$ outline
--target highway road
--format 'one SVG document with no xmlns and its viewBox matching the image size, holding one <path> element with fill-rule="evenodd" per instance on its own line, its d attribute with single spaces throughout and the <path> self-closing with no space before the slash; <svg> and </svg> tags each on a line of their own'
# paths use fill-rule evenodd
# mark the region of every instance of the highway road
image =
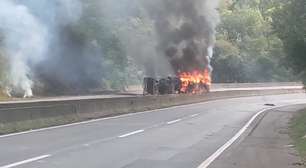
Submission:
<svg viewBox="0 0 306 168">
<path fill-rule="evenodd" d="M 99 95 L 93 95 L 65 96 L 43 97 L 35 97 L 26 99 L 20 98 L 13 98 L 6 101 L 0 101 L 0 104 L 5 104 L 24 103 L 45 102 L 57 102 L 73 100 L 78 100 L 99 99 L 120 98 L 125 98 L 129 97 L 142 96 L 143 94 L 143 89 L 141 85 L 135 85 L 137 86 L 132 86 L 122 93 L 104 95 L 97 94 Z M 213 84 L 211 90 L 211 92 L 234 91 L 260 90 L 264 90 L 293 89 L 303 89 L 304 86 L 302 84 L 293 82 L 291 83 L 287 83 L 283 82 L 285 83 L 245 83 L 235 84 L 237 83 L 231 84 Z"/>
<path fill-rule="evenodd" d="M 197 168 L 202 164 L 202 168 L 209 167 L 214 160 L 225 151 L 222 147 L 230 146 L 233 141 L 243 133 L 243 128 L 246 128 L 254 116 L 265 109 L 272 108 L 264 104 L 273 104 L 280 106 L 303 103 L 306 103 L 306 94 L 292 94 L 289 95 L 261 96 L 220 100 L 151 111 L 96 120 L 75 124 L 8 135 L 0 136 L 0 168 L 10 168 L 14 167 L 31 168 Z"/>
</svg>

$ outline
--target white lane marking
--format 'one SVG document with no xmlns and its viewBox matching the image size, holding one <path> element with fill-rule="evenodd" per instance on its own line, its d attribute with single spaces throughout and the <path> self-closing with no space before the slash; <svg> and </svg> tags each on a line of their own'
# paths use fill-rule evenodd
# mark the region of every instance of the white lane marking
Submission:
<svg viewBox="0 0 306 168">
<path fill-rule="evenodd" d="M 87 144 L 83 144 L 82 146 L 87 147 L 91 146 L 90 145 L 88 142 Z"/>
<path fill-rule="evenodd" d="M 168 125 L 176 123 L 182 121 L 182 119 L 178 119 L 176 120 L 175 120 L 167 122 Z"/>
<path fill-rule="evenodd" d="M 238 133 L 236 133 L 234 137 L 233 137 L 222 146 L 214 153 L 203 162 L 202 163 L 198 168 L 207 168 L 227 149 L 243 134 L 254 121 L 258 116 L 267 111 L 284 107 L 286 107 L 294 105 L 301 105 L 305 103 L 295 103 L 293 104 L 282 105 L 275 107 L 267 108 L 260 111 L 253 116 L 246 124 L 242 129 L 240 129 Z"/>
<path fill-rule="evenodd" d="M 19 166 L 25 164 L 33 162 L 44 159 L 52 156 L 50 155 L 43 155 L 38 157 L 37 157 L 22 161 L 14 163 L 8 165 L 2 166 L 0 168 L 11 168 Z"/>
<path fill-rule="evenodd" d="M 227 100 L 236 99 L 238 98 L 227 98 L 223 99 L 215 100 L 211 100 L 204 102 L 196 103 L 184 105 L 175 106 L 166 108 L 150 110 L 142 112 L 133 113 L 116 116 L 90 120 L 81 122 L 71 123 L 73 124 L 68 124 L 57 126 L 50 127 L 32 130 L 15 133 L 8 134 L 4 135 L 0 135 L 0 138 L 5 138 L 9 137 L 22 135 L 25 134 L 29 134 L 33 133 L 46 131 L 63 128 L 81 125 L 93 123 L 108 120 L 122 118 L 131 116 L 144 114 L 153 112 L 169 110 L 173 109 L 190 107 L 196 105 L 205 105 L 205 104 L 217 102 Z M 270 96 L 274 96 L 276 95 L 272 95 Z M 263 96 L 259 96 L 257 97 L 261 97 Z"/>
<path fill-rule="evenodd" d="M 200 114 L 194 114 L 189 117 L 193 117 L 191 118 L 196 117 Z"/>
<path fill-rule="evenodd" d="M 269 110 L 273 109 L 274 108 L 269 108 L 260 111 L 253 116 L 241 130 L 237 133 L 236 133 L 234 137 L 233 137 L 228 141 L 214 153 L 201 164 L 198 168 L 206 168 L 216 159 L 228 148 L 244 133 L 256 118 L 263 113 Z"/>
<path fill-rule="evenodd" d="M 118 138 L 123 138 L 137 134 L 144 132 L 144 130 L 136 130 L 138 131 L 134 131 L 123 135 L 118 136 Z"/>
<path fill-rule="evenodd" d="M 150 110 L 142 112 L 133 113 L 115 116 L 113 117 L 108 117 L 104 118 L 96 119 L 80 122 L 73 123 L 69 124 L 62 125 L 49 127 L 45 128 L 38 129 L 26 131 L 15 133 L 8 134 L 4 135 L 0 135 L 0 138 L 5 138 L 9 137 L 22 135 L 25 134 L 29 134 L 33 133 L 46 131 L 63 128 L 69 127 L 76 126 L 80 125 L 93 123 L 108 120 L 115 119 L 127 117 L 149 113 L 160 111 L 170 110 L 173 109 L 190 107 L 196 105 L 204 105 L 204 104 L 216 102 L 221 101 L 232 99 L 233 98 L 228 98 L 230 99 L 211 100 L 210 100 L 206 102 L 196 103 L 192 104 L 182 105 L 170 107 L 159 109 Z"/>
</svg>

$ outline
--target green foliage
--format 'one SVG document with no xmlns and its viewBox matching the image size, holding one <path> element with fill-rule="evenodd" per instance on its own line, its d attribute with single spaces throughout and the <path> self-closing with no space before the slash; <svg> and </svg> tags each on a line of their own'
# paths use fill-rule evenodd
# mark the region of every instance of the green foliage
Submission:
<svg viewBox="0 0 306 168">
<path fill-rule="evenodd" d="M 249 1 L 239 0 L 231 2 L 229 1 L 222 8 L 221 13 L 222 21 L 218 29 L 216 50 L 215 57 L 213 60 L 214 69 L 214 78 L 215 82 L 259 82 L 282 81 L 292 80 L 291 70 L 283 64 L 284 57 L 283 46 L 281 41 L 273 32 L 271 20 L 271 12 L 274 8 L 273 3 L 267 0 L 253 0 Z"/>
<path fill-rule="evenodd" d="M 212 63 L 214 68 L 214 82 L 258 82 L 281 81 L 291 81 L 295 79 L 292 74 L 290 66 L 294 67 L 295 72 L 306 78 L 306 0 L 224 0 L 220 8 L 222 21 L 217 30 L 217 39 L 215 53 Z M 152 21 L 147 18 L 146 13 L 141 7 L 142 1 L 120 0 L 82 0 L 83 6 L 83 15 L 79 22 L 71 26 L 74 35 L 79 39 L 89 44 L 91 50 L 95 50 L 102 51 L 99 57 L 99 62 L 103 68 L 103 74 L 101 77 L 105 88 L 122 88 L 128 84 L 138 84 L 142 79 L 142 72 L 144 68 L 137 66 L 142 64 L 151 58 L 156 56 L 156 41 Z M 0 80 L 4 81 L 7 62 L 4 58 L 4 51 L 1 47 L 2 36 L 0 32 Z"/>
<path fill-rule="evenodd" d="M 278 1 L 277 6 L 277 10 L 273 14 L 273 25 L 278 35 L 283 42 L 285 47 L 284 47 L 287 54 L 287 61 L 289 65 L 293 67 L 296 73 L 300 74 L 306 84 L 306 24 L 306 0 L 292 0 L 290 1 Z"/>
<path fill-rule="evenodd" d="M 295 148 L 297 149 L 297 150 L 301 155 L 304 162 L 306 161 L 306 142 L 305 138 L 306 134 L 306 109 L 303 110 L 302 110 L 297 114 L 296 114 L 290 122 L 290 126 L 289 128 L 290 134 L 289 134 L 294 141 Z"/>
<path fill-rule="evenodd" d="M 239 54 L 239 48 L 231 43 L 227 41 L 223 40 L 218 40 L 216 47 L 215 56 L 212 61 L 213 62 L 214 72 L 214 76 L 215 82 L 224 82 L 231 83 L 240 82 L 244 82 L 245 77 L 246 78 L 244 73 L 243 70 L 244 64 L 243 66 L 243 61 Z"/>
<path fill-rule="evenodd" d="M 126 82 L 125 74 L 127 73 L 127 68 L 128 62 L 125 50 L 119 38 L 112 29 L 113 28 L 109 21 L 107 17 L 103 17 L 103 12 L 102 14 L 100 8 L 99 1 L 91 0 L 87 0 L 83 2 L 84 8 L 82 17 L 79 22 L 75 25 L 72 26 L 76 35 L 91 45 L 91 50 L 98 50 L 101 55 L 100 58 L 100 62 L 103 68 L 103 76 L 101 76 L 103 82 L 104 88 L 111 89 L 121 89 L 125 86 Z"/>
</svg>

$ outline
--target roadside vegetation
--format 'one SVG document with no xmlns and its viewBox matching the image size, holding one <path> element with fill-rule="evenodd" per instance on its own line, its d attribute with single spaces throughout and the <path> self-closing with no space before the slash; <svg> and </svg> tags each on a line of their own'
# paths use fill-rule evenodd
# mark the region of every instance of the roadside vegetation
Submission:
<svg viewBox="0 0 306 168">
<path fill-rule="evenodd" d="M 275 31 L 273 24 L 273 15 L 277 8 L 275 8 L 277 0 L 233 0 L 223 1 L 220 8 L 221 18 L 221 22 L 217 31 L 217 39 L 216 52 L 213 59 L 214 69 L 214 82 L 259 82 L 292 81 L 296 80 L 291 68 L 286 65 L 286 55 L 283 43 Z"/>
<path fill-rule="evenodd" d="M 215 52 L 212 62 L 214 69 L 213 82 L 222 83 L 251 82 L 279 82 L 304 80 L 306 84 L 306 0 L 221 0 L 220 9 L 221 21 L 216 33 L 216 43 Z M 96 75 L 101 79 L 103 88 L 117 89 L 129 85 L 140 84 L 143 76 L 143 68 L 138 66 L 131 57 L 134 53 L 128 53 L 127 48 L 132 46 L 127 45 L 131 39 L 129 36 L 122 38 L 122 34 L 129 34 L 124 32 L 138 31 L 140 35 L 143 34 L 149 34 L 153 28 L 151 22 L 146 22 L 141 15 L 135 20 L 130 21 L 125 18 L 113 21 L 112 16 L 101 15 L 101 11 L 107 11 L 107 9 L 101 9 L 97 4 L 102 2 L 95 0 L 82 1 L 84 8 L 82 16 L 79 22 L 68 26 L 68 30 L 73 38 L 93 44 L 95 50 L 102 50 L 103 54 L 94 55 L 101 61 L 95 63 L 104 70 Z M 0 31 L 0 88 L 5 83 L 8 75 L 6 70 L 8 66 L 7 61 L 3 59 L 5 49 L 3 47 L 2 42 L 5 35 Z M 143 11 L 137 1 L 127 3 L 128 7 L 122 6 L 117 8 L 120 12 L 122 9 L 137 8 L 139 12 Z M 141 38 L 140 42 L 149 41 L 148 38 Z M 143 54 L 148 54 L 147 49 Z"/>
<path fill-rule="evenodd" d="M 294 69 L 295 74 L 303 80 L 306 85 L 306 0 L 277 0 L 275 7 L 275 11 L 273 14 L 273 27 L 275 31 L 282 41 L 284 45 L 284 49 L 286 54 L 287 65 Z"/>
<path fill-rule="evenodd" d="M 301 156 L 305 166 L 306 160 L 306 109 L 305 109 L 301 111 L 291 120 L 289 129 L 290 135 L 294 142 L 294 146 Z"/>
<path fill-rule="evenodd" d="M 9 97 L 5 94 L 3 93 L 5 92 L 0 92 L 0 101 L 10 100 L 9 99 Z"/>
</svg>

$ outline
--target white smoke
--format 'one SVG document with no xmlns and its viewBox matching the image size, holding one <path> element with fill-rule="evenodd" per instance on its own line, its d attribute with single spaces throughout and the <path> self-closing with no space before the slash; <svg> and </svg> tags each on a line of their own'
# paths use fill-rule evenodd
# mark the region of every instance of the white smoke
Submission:
<svg viewBox="0 0 306 168">
<path fill-rule="evenodd" d="M 4 37 L 4 42 L 5 54 L 9 61 L 9 84 L 14 92 L 23 92 L 25 97 L 29 97 L 33 96 L 32 90 L 33 84 L 33 78 L 35 77 L 34 68 L 48 58 L 52 57 L 53 55 L 49 53 L 49 48 L 52 42 L 54 44 L 59 35 L 59 27 L 76 22 L 81 17 L 82 11 L 81 3 L 77 0 L 30 0 L 0 0 L 0 31 Z M 54 49 L 58 48 L 56 45 Z"/>
<path fill-rule="evenodd" d="M 0 0 L 0 31 L 4 37 L 4 46 L 6 55 L 9 61 L 10 69 L 10 84 L 14 89 L 22 90 L 26 97 L 33 95 L 32 91 L 35 75 L 39 76 L 39 80 L 44 82 L 53 90 L 58 84 L 69 83 L 63 86 L 71 87 L 81 82 L 79 88 L 88 87 L 87 83 L 82 81 L 89 81 L 89 83 L 96 83 L 95 79 L 100 77 L 100 72 L 95 75 L 89 75 L 84 72 L 93 72 L 91 74 L 101 71 L 100 65 L 96 67 L 91 65 L 100 61 L 98 56 L 90 58 L 86 56 L 91 54 L 84 54 L 86 42 L 75 34 L 71 34 L 74 23 L 78 22 L 82 15 L 82 5 L 90 2 L 77 0 Z M 219 15 L 217 9 L 219 0 L 137 0 L 133 1 L 127 0 L 93 0 L 92 2 L 101 5 L 101 17 L 108 17 L 107 22 L 116 26 L 121 30 L 116 30 L 121 41 L 125 45 L 128 55 L 134 58 L 138 64 L 142 64 L 148 72 L 159 75 L 167 75 L 170 73 L 175 73 L 179 70 L 186 70 L 200 66 L 210 64 L 210 59 L 213 55 L 213 48 L 215 41 L 215 29 L 219 21 Z"/>
<path fill-rule="evenodd" d="M 4 43 L 6 51 L 5 51 L 9 61 L 10 69 L 9 81 L 12 86 L 18 90 L 23 90 L 25 94 L 24 97 L 29 97 L 33 96 L 32 89 L 33 83 L 31 79 L 31 70 L 28 64 L 35 64 L 44 59 L 48 44 L 47 37 L 47 30 L 45 26 L 38 21 L 36 17 L 31 14 L 27 7 L 23 5 L 19 5 L 10 0 L 0 0 L 0 29 L 4 36 Z"/>
</svg>

